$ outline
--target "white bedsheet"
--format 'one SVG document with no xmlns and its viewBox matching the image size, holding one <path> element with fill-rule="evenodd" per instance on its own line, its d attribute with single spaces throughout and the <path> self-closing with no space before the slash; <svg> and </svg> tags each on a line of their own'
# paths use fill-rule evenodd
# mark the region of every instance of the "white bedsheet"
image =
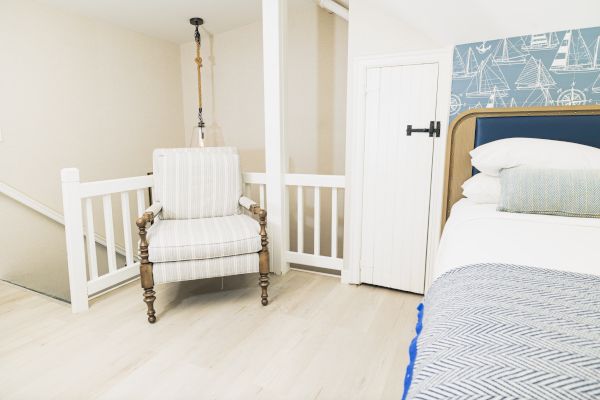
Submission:
<svg viewBox="0 0 600 400">
<path fill-rule="evenodd" d="M 498 212 L 495 204 L 478 204 L 466 199 L 461 199 L 453 207 L 441 239 L 434 272 L 434 278 L 453 268 L 476 263 L 507 263 L 600 275 L 600 219 L 566 217 Z"/>
</svg>

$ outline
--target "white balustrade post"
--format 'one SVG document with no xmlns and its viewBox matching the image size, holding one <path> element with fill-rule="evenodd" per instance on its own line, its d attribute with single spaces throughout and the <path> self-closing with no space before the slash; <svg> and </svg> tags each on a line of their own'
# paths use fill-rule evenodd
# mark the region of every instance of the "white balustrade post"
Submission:
<svg viewBox="0 0 600 400">
<path fill-rule="evenodd" d="M 267 203 L 267 231 L 271 245 L 270 252 L 271 270 L 277 273 L 285 274 L 289 269 L 289 264 L 285 259 L 285 255 L 289 248 L 289 230 L 288 201 L 284 181 L 287 166 L 284 135 L 283 104 L 284 81 L 283 70 L 283 35 L 285 28 L 285 13 L 286 0 L 262 0 L 263 54 L 264 96 L 265 138 L 266 179 Z"/>
<path fill-rule="evenodd" d="M 61 170 L 61 175 L 65 228 L 69 280 L 72 311 L 75 313 L 88 310 L 88 298 L 85 253 L 81 199 L 79 190 L 80 184 L 79 170 L 75 168 L 66 168 Z M 94 240 L 93 236 L 90 240 Z"/>
</svg>

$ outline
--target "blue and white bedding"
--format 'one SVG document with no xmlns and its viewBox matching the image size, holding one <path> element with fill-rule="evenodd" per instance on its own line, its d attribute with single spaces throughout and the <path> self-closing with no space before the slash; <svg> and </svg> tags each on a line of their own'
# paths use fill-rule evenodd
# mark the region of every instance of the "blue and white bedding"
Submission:
<svg viewBox="0 0 600 400">
<path fill-rule="evenodd" d="M 411 362 L 407 370 L 404 399 L 538 399 L 542 400 L 565 399 L 600 399 L 600 276 L 580 273 L 505 264 L 476 264 L 453 269 L 445 273 L 434 282 L 419 310 L 418 335 L 411 346 Z M 600 259 L 590 260 L 598 266 Z"/>
</svg>

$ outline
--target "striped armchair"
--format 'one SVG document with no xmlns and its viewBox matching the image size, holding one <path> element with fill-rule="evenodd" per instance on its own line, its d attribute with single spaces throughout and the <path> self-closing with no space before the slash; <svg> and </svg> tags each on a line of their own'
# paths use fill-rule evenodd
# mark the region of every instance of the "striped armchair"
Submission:
<svg viewBox="0 0 600 400">
<path fill-rule="evenodd" d="M 144 301 L 147 305 L 148 321 L 153 324 L 156 320 L 154 305 L 155 298 L 155 284 L 259 272 L 262 305 L 268 305 L 267 288 L 269 284 L 269 260 L 266 229 L 266 212 L 250 199 L 242 196 L 242 182 L 239 156 L 235 148 L 222 147 L 218 148 L 178 149 L 158 149 L 154 151 L 153 166 L 155 181 L 153 203 L 136 222 L 140 237 L 139 252 L 141 259 L 140 270 Z M 258 221 L 242 212 L 243 208 L 258 217 Z"/>
</svg>

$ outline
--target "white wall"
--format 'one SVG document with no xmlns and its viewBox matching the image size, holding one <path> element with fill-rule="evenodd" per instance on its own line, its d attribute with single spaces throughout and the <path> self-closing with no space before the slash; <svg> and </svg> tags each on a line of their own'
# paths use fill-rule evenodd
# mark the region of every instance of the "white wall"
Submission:
<svg viewBox="0 0 600 400">
<path fill-rule="evenodd" d="M 387 9 L 370 0 L 352 0 L 349 11 L 348 58 L 351 60 L 357 57 L 371 55 L 390 54 L 435 47 L 439 44 L 429 37 L 425 30 L 416 29 L 407 21 L 410 17 L 401 20 Z"/>
<path fill-rule="evenodd" d="M 179 47 L 171 43 L 139 34 L 105 23 L 71 14 L 27 0 L 2 0 L 0 5 L 0 124 L 3 140 L 0 144 L 0 180 L 16 188 L 37 200 L 62 213 L 60 169 L 64 167 L 79 167 L 83 180 L 105 179 L 146 174 L 152 168 L 151 153 L 155 147 L 183 146 L 183 120 Z M 62 293 L 67 282 L 63 230 L 52 226 L 39 227 L 54 223 L 22 210 L 13 202 L 3 199 L 0 204 L 4 221 L 0 243 L 0 279 L 10 279 L 18 274 L 19 283 L 26 285 L 28 277 L 47 282 L 62 274 L 63 278 L 52 288 L 43 289 Z"/>
</svg>

